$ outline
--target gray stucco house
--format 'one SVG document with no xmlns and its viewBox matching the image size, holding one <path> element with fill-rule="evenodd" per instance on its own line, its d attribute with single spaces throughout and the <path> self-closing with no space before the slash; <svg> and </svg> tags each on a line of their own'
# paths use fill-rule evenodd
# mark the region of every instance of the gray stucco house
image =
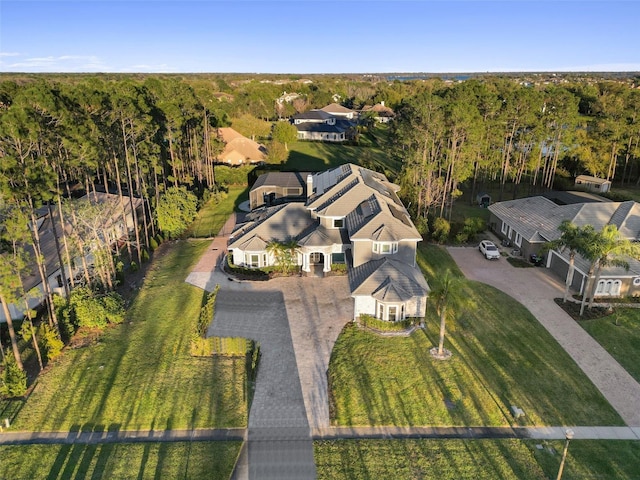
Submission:
<svg viewBox="0 0 640 480">
<path fill-rule="evenodd" d="M 514 245 L 520 248 L 525 258 L 540 251 L 545 242 L 551 241 L 560 237 L 559 226 L 564 220 L 569 220 L 578 226 L 592 225 L 596 230 L 601 230 L 606 224 L 615 224 L 623 238 L 633 241 L 640 241 L 640 204 L 634 201 L 577 203 L 565 205 L 559 205 L 542 196 L 526 198 L 496 203 L 489 206 L 490 215 L 489 226 L 501 239 L 507 239 Z M 629 270 L 619 267 L 607 267 L 603 269 L 596 291 L 596 296 L 640 296 L 640 262 L 636 259 L 629 258 Z M 568 252 L 549 251 L 545 264 L 564 280 L 568 271 Z M 575 270 L 572 281 L 572 288 L 581 294 L 586 286 L 590 263 L 578 255 L 575 259 Z"/>
<path fill-rule="evenodd" d="M 271 240 L 286 241 L 292 239 L 298 241 L 297 262 L 304 274 L 327 274 L 337 264 L 346 264 L 351 292 L 354 302 L 354 317 L 367 313 L 383 320 L 396 321 L 411 317 L 424 317 L 429 286 L 416 264 L 417 243 L 422 239 L 397 195 L 398 186 L 388 181 L 384 175 L 352 164 L 347 164 L 327 171 L 307 175 L 305 201 L 287 203 L 271 207 L 257 208 L 248 214 L 244 223 L 238 225 L 232 234 L 228 249 L 234 264 L 250 268 L 273 266 L 276 260 L 266 249 Z M 259 189 L 265 183 L 258 181 L 255 188 Z"/>
</svg>

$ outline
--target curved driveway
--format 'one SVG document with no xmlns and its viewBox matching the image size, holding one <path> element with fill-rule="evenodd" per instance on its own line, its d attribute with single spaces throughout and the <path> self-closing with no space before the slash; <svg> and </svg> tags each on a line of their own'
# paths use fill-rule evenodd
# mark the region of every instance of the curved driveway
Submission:
<svg viewBox="0 0 640 480">
<path fill-rule="evenodd" d="M 525 306 L 549 332 L 567 352 L 616 410 L 628 426 L 636 427 L 640 426 L 640 384 L 597 342 L 554 302 L 554 298 L 561 297 L 565 286 L 545 268 L 515 268 L 504 259 L 488 261 L 479 253 L 477 248 L 451 247 L 446 248 L 467 278 L 489 284 L 511 296 Z"/>
</svg>

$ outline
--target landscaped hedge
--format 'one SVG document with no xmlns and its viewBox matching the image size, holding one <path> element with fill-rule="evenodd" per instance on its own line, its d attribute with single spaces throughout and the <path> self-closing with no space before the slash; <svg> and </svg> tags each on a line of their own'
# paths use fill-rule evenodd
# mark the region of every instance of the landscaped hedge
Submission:
<svg viewBox="0 0 640 480">
<path fill-rule="evenodd" d="M 208 327 L 212 320 L 215 312 L 215 302 L 219 288 L 217 284 L 213 291 L 207 297 L 206 301 L 202 307 L 190 345 L 191 356 L 211 356 L 215 355 L 228 356 L 234 356 L 238 357 L 248 355 L 255 347 L 252 341 L 241 337 L 206 337 Z"/>
<path fill-rule="evenodd" d="M 371 315 L 365 314 L 359 315 L 359 322 L 363 327 L 384 332 L 395 332 L 407 330 L 419 322 L 419 319 L 415 318 L 409 318 L 402 321 L 398 321 L 394 322 L 377 319 Z"/>
<path fill-rule="evenodd" d="M 273 268 L 252 269 L 236 266 L 232 261 L 230 256 L 226 255 L 226 261 L 225 270 L 238 276 L 247 278 L 253 280 L 269 280 L 269 274 Z"/>
</svg>

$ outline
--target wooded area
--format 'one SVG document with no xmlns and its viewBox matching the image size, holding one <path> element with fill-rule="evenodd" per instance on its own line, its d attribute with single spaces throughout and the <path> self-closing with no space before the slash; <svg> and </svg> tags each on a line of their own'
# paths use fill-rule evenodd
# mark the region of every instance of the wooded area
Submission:
<svg viewBox="0 0 640 480">
<path fill-rule="evenodd" d="M 0 76 L 0 203 L 2 266 L 0 273 L 0 295 L 18 368 L 23 368 L 7 306 L 26 296 L 22 282 L 31 254 L 43 284 L 51 332 L 60 331 L 38 229 L 38 210 L 44 207 L 60 220 L 60 231 L 55 233 L 58 265 L 71 265 L 74 259 L 92 251 L 95 263 L 82 269 L 85 283 L 103 292 L 113 289 L 115 276 L 122 271 L 117 254 L 139 265 L 148 255 L 163 219 L 184 218 L 167 210 L 188 204 L 186 222 L 194 219 L 196 198 L 204 199 L 217 191 L 215 159 L 223 147 L 215 128 L 232 125 L 246 135 L 265 142 L 270 134 L 264 124 L 336 102 L 353 109 L 382 102 L 396 111 L 396 119 L 390 123 L 386 148 L 389 158 L 402 169 L 384 172 L 402 186 L 401 195 L 415 217 L 447 216 L 465 181 L 473 199 L 479 183 L 499 182 L 501 201 L 507 187 L 537 189 L 561 187 L 575 175 L 586 173 L 624 183 L 640 184 L 640 94 L 635 79 L 567 79 L 533 83 L 506 77 L 480 77 L 458 82 L 435 79 L 406 81 L 320 76 L 310 80 L 291 78 L 276 81 L 217 76 L 123 75 L 15 75 Z M 102 219 L 121 216 L 125 226 L 127 210 L 133 219 L 132 236 L 121 243 Z M 81 195 L 109 192 L 119 199 L 119 209 L 77 202 Z M 294 140 L 290 131 L 273 136 L 284 143 Z M 74 277 L 62 279 L 64 287 L 74 287 Z M 170 235 L 178 235 L 182 229 L 172 224 Z M 296 93 L 283 99 L 283 91 Z"/>
</svg>

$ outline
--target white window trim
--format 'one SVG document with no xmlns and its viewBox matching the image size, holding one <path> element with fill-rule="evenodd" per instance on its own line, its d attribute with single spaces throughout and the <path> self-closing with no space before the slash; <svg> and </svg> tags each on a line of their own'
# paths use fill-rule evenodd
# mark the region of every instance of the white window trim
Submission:
<svg viewBox="0 0 640 480">
<path fill-rule="evenodd" d="M 516 246 L 521 247 L 522 241 L 522 237 L 517 231 L 515 237 L 514 242 Z"/>
<path fill-rule="evenodd" d="M 381 320 L 389 321 L 391 307 L 396 309 L 396 319 L 394 322 L 402 321 L 406 319 L 406 309 L 404 303 L 391 303 L 387 304 L 382 302 L 376 301 L 376 312 L 378 316 L 382 309 L 382 318 L 377 317 Z"/>
<path fill-rule="evenodd" d="M 508 231 L 508 225 L 507 223 L 503 221 L 502 224 L 501 229 L 501 233 L 506 235 Z"/>
<path fill-rule="evenodd" d="M 334 229 L 337 229 L 344 228 L 344 217 L 336 217 L 332 219 L 332 225 Z M 342 226 L 336 226 L 336 221 L 340 221 L 342 222 Z"/>
<path fill-rule="evenodd" d="M 397 253 L 398 249 L 398 242 L 377 242 L 373 241 L 372 252 L 377 253 L 383 255 L 388 255 Z M 383 250 L 384 245 L 389 247 L 389 251 L 385 252 Z"/>
<path fill-rule="evenodd" d="M 633 280 L 633 285 L 636 286 L 640 286 L 640 277 L 635 277 Z"/>
</svg>

